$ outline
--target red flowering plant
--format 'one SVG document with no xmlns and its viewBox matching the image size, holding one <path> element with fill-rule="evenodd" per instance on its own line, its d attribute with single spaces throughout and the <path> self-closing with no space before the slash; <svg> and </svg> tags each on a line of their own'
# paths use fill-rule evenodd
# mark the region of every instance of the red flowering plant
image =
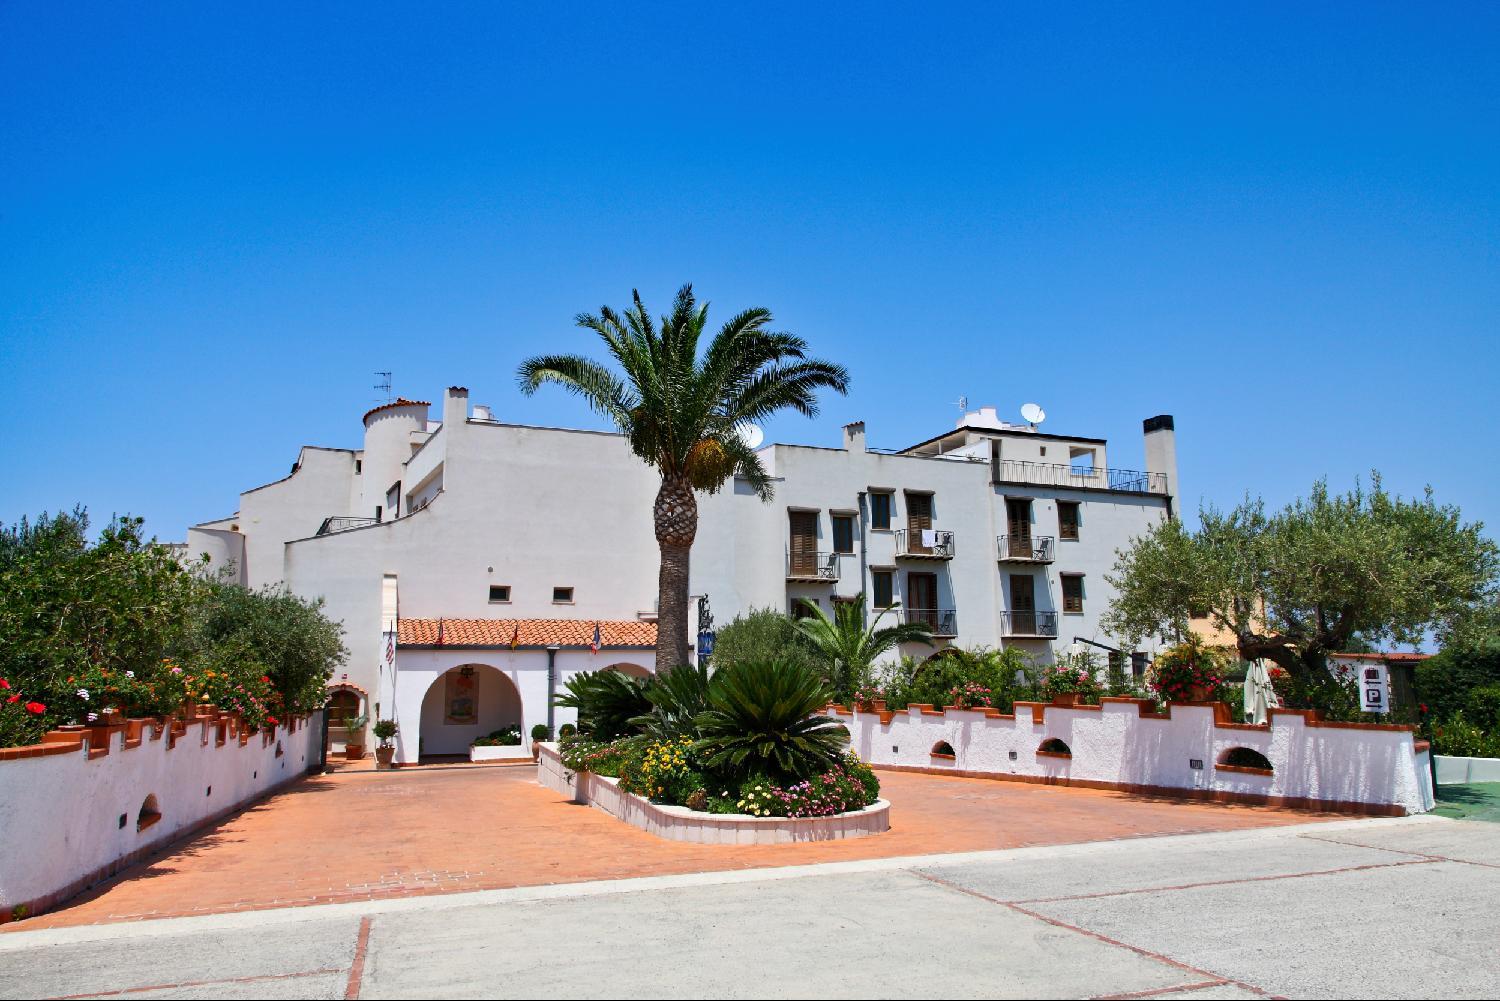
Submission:
<svg viewBox="0 0 1500 1001">
<path fill-rule="evenodd" d="M 969 681 L 950 689 L 945 700 L 946 705 L 958 709 L 969 709 L 993 707 L 993 694 L 990 688 L 973 681 Z"/>
<path fill-rule="evenodd" d="M 1226 657 L 1222 650 L 1209 646 L 1195 635 L 1190 635 L 1188 639 L 1159 653 L 1147 677 L 1147 687 L 1164 702 L 1213 701 L 1221 697 L 1225 685 L 1224 672 Z"/>
<path fill-rule="evenodd" d="M 29 696 L 4 678 L 0 678 L 0 747 L 27 745 L 39 742 L 43 733 L 49 728 L 48 706 Z"/>
</svg>

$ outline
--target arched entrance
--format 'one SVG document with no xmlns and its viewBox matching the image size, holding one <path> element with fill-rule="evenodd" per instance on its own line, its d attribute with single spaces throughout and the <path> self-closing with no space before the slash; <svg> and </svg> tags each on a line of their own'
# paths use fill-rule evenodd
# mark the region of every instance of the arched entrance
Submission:
<svg viewBox="0 0 1500 1001">
<path fill-rule="evenodd" d="M 342 751 L 347 745 L 350 733 L 347 723 L 368 714 L 368 694 L 358 686 L 346 683 L 339 683 L 327 686 L 325 708 L 327 715 L 327 750 Z"/>
<path fill-rule="evenodd" d="M 466 664 L 446 671 L 435 679 L 423 697 L 420 725 L 420 755 L 424 758 L 431 756 L 467 756 L 473 740 L 512 725 L 520 726 L 522 722 L 522 703 L 520 693 L 512 680 L 496 668 L 482 664 Z"/>
<path fill-rule="evenodd" d="M 620 662 L 606 666 L 603 670 L 609 670 L 637 678 L 648 678 L 652 676 L 652 671 L 644 666 L 631 663 Z"/>
</svg>

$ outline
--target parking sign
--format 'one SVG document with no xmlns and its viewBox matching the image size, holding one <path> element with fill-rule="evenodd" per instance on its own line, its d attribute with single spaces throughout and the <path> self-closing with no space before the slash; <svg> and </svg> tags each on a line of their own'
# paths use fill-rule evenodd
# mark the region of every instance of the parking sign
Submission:
<svg viewBox="0 0 1500 1001">
<path fill-rule="evenodd" d="M 1389 711 L 1389 694 L 1386 667 L 1382 665 L 1363 666 L 1360 670 L 1360 690 L 1361 708 L 1366 712 L 1383 714 Z"/>
</svg>

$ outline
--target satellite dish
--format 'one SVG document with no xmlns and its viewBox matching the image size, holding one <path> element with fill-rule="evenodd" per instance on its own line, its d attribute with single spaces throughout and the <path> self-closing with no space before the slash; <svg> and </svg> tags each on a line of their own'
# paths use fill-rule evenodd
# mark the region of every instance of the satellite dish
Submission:
<svg viewBox="0 0 1500 1001">
<path fill-rule="evenodd" d="M 1033 426 L 1042 423 L 1045 419 L 1045 412 L 1039 404 L 1027 402 L 1022 406 L 1020 412 L 1023 419 L 1029 424 Z"/>
<path fill-rule="evenodd" d="M 761 428 L 754 423 L 746 422 L 736 426 L 736 432 L 748 448 L 756 449 L 764 442 L 764 434 Z"/>
</svg>

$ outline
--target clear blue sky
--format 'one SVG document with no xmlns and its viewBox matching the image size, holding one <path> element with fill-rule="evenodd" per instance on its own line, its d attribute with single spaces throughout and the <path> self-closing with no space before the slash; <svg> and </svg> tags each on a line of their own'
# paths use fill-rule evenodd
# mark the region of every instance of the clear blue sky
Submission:
<svg viewBox="0 0 1500 1001">
<path fill-rule="evenodd" d="M 873 445 L 901 446 L 951 426 L 960 394 L 1010 415 L 1027 399 L 1048 408 L 1047 430 L 1111 438 L 1113 465 L 1141 465 L 1140 419 L 1175 414 L 1185 500 L 1232 504 L 1248 489 L 1281 503 L 1324 474 L 1339 488 L 1376 466 L 1403 493 L 1430 483 L 1472 517 L 1500 524 L 1496 388 L 1500 362 L 1500 5 L 922 5 L 685 5 L 627 12 L 624 4 L 62 5 L 36 1 L 0 5 L 0 376 L 8 435 L 0 520 L 85 502 L 97 517 L 136 512 L 164 539 L 234 509 L 238 491 L 284 475 L 302 443 L 356 447 L 378 368 L 394 370 L 397 391 L 437 402 L 442 386 L 461 382 L 508 421 L 596 426 L 598 421 L 558 390 L 524 400 L 513 385 L 517 361 L 541 349 L 595 350 L 570 317 L 641 290 L 658 309 L 689 279 L 724 315 L 757 303 L 853 372 L 852 396 L 829 399 L 817 422 L 787 417 L 768 429 L 773 440 L 835 444 L 841 422 L 867 419 Z"/>
</svg>

